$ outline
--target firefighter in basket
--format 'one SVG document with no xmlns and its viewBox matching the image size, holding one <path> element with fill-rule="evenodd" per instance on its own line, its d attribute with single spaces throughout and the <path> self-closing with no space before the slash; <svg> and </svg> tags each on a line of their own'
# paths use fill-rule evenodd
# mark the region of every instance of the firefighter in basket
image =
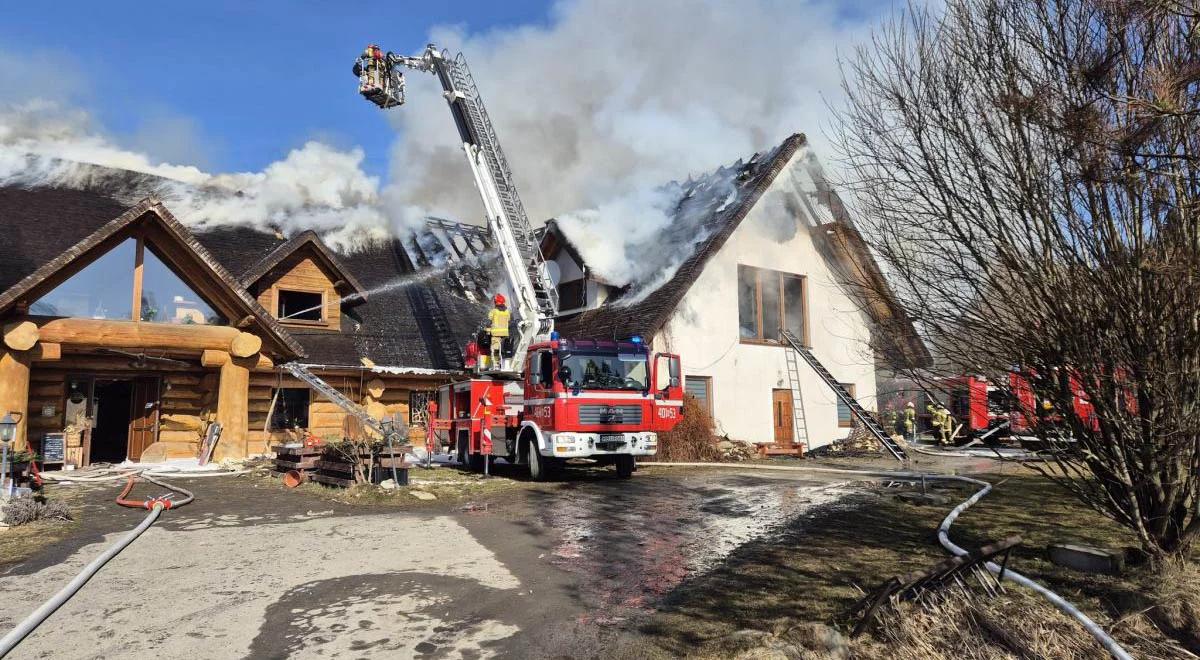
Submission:
<svg viewBox="0 0 1200 660">
<path fill-rule="evenodd" d="M 371 44 L 364 51 L 361 57 L 354 64 L 354 74 L 360 78 L 360 86 L 359 90 L 361 94 L 379 93 L 384 91 L 384 74 L 385 66 L 382 51 L 378 45 Z"/>
<path fill-rule="evenodd" d="M 488 316 L 489 324 L 488 332 L 490 336 L 490 350 L 491 364 L 493 369 L 501 368 L 503 364 L 503 352 L 504 342 L 509 336 L 510 313 L 507 308 L 505 296 L 497 293 L 494 298 L 494 308 L 490 311 Z"/>
</svg>

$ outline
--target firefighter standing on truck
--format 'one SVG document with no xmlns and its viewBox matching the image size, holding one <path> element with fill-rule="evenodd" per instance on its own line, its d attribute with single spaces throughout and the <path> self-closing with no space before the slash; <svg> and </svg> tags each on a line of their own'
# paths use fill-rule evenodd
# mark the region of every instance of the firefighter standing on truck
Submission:
<svg viewBox="0 0 1200 660">
<path fill-rule="evenodd" d="M 503 368 L 503 342 L 509 335 L 510 313 L 506 306 L 506 298 L 501 294 L 497 294 L 494 298 L 495 307 L 489 313 L 490 354 L 493 369 Z"/>
</svg>

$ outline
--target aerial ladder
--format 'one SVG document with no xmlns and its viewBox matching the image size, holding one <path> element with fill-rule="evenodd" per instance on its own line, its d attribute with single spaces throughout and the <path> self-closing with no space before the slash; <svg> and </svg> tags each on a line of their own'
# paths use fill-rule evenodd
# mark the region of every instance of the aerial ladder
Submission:
<svg viewBox="0 0 1200 660">
<path fill-rule="evenodd" d="M 492 371 L 513 374 L 521 373 L 526 351 L 536 338 L 550 336 L 558 309 L 557 292 L 514 182 L 511 171 L 472 76 L 461 53 L 452 59 L 447 52 L 430 43 L 420 56 L 407 56 L 381 52 L 378 46 L 370 45 L 355 62 L 354 73 L 359 79 L 359 92 L 383 110 L 405 103 L 403 68 L 434 74 L 440 83 L 462 143 L 462 148 L 484 207 L 486 218 L 513 293 L 518 321 L 511 352 L 514 358 L 505 360 Z"/>
</svg>

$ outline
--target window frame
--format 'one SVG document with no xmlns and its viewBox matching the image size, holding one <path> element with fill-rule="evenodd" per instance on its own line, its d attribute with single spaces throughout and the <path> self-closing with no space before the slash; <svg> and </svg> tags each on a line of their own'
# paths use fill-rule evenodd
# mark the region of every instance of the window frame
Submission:
<svg viewBox="0 0 1200 660">
<path fill-rule="evenodd" d="M 277 285 L 274 288 L 274 306 L 273 315 L 280 323 L 305 326 L 327 327 L 329 324 L 327 291 L 292 287 L 281 287 Z M 320 320 L 289 318 L 283 318 L 281 311 L 284 293 L 292 293 L 316 295 L 321 297 Z"/>
<path fill-rule="evenodd" d="M 854 414 L 852 409 L 839 398 L 836 398 L 836 405 L 838 428 L 854 428 Z M 856 390 L 856 384 L 852 383 L 839 383 L 849 394 L 853 399 L 857 399 Z M 843 422 L 841 418 L 841 413 L 843 406 L 847 411 L 847 415 L 848 421 Z"/>
<path fill-rule="evenodd" d="M 699 381 L 703 381 L 705 386 L 705 397 L 704 405 L 709 415 L 713 417 L 713 379 L 711 376 L 691 375 L 684 375 L 684 391 L 685 395 L 697 398 L 688 391 L 688 381 L 694 380 Z"/>
<path fill-rule="evenodd" d="M 738 264 L 738 328 L 739 342 L 743 344 L 771 346 L 779 346 L 783 344 L 781 339 L 773 339 L 765 335 L 763 324 L 763 288 L 764 274 L 773 277 L 779 294 L 778 317 L 781 323 L 785 323 L 788 307 L 784 284 L 787 278 L 800 281 L 800 302 L 802 327 L 800 339 L 803 346 L 811 347 L 809 328 L 810 324 L 808 309 L 809 292 L 808 294 L 807 276 L 800 274 L 742 264 Z M 741 288 L 742 274 L 746 270 L 755 274 L 754 301 L 757 337 L 743 337 L 741 333 Z"/>
<path fill-rule="evenodd" d="M 287 390 L 302 391 L 306 393 L 307 401 L 304 410 L 304 424 L 291 426 L 277 426 L 275 422 L 275 417 L 279 411 L 278 407 L 275 407 L 271 410 L 267 422 L 267 428 L 268 432 L 279 432 L 288 431 L 294 428 L 303 428 L 307 429 L 311 424 L 311 407 L 313 400 L 311 388 L 305 387 L 279 387 L 277 388 L 272 388 L 272 398 L 277 406 L 282 402 L 282 391 Z M 280 392 L 280 396 L 276 399 L 276 392 Z"/>
</svg>

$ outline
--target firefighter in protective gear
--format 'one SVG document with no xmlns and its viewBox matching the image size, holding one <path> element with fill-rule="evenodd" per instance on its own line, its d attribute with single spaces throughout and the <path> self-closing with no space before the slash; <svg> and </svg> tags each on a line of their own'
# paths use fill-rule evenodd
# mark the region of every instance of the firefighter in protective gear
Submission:
<svg viewBox="0 0 1200 660">
<path fill-rule="evenodd" d="M 904 433 L 906 438 L 915 442 L 916 418 L 915 404 L 911 401 L 906 404 L 903 419 Z"/>
<path fill-rule="evenodd" d="M 489 313 L 489 327 L 488 331 L 491 337 L 490 352 L 493 368 L 498 368 L 503 362 L 503 342 L 509 335 L 510 313 L 507 308 L 505 297 L 501 294 L 496 294 L 494 301 L 495 306 Z"/>
</svg>

